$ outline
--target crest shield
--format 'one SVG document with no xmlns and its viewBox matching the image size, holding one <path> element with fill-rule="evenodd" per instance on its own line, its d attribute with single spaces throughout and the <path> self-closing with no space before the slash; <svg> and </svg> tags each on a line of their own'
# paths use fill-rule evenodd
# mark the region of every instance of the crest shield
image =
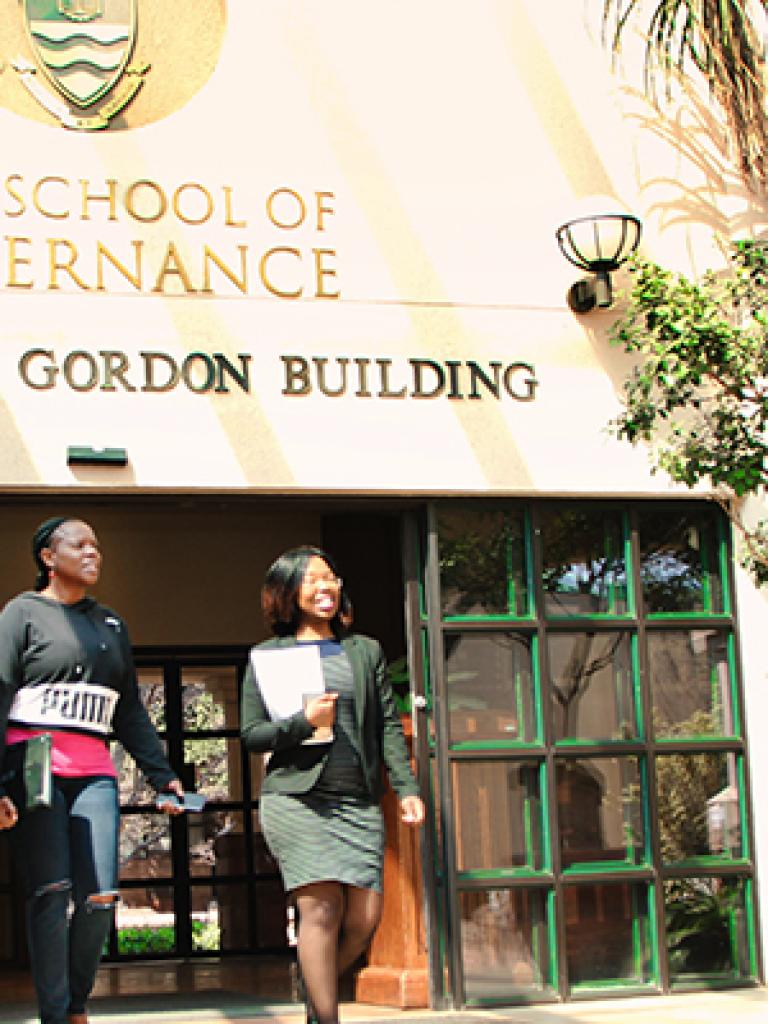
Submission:
<svg viewBox="0 0 768 1024">
<path fill-rule="evenodd" d="M 56 90 L 78 107 L 85 108 L 93 104 L 108 92 L 120 78 L 131 55 L 136 33 L 136 0 L 24 0 L 24 12 L 27 31 L 38 61 L 46 76 Z"/>
</svg>

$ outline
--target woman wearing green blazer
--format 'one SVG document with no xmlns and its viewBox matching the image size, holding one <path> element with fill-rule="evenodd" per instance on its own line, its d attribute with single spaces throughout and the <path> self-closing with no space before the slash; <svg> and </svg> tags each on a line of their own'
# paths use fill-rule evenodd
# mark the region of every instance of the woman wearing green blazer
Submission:
<svg viewBox="0 0 768 1024">
<path fill-rule="evenodd" d="M 384 827 L 380 804 L 383 788 L 383 766 L 400 801 L 402 821 L 420 826 L 424 815 L 380 645 L 371 638 L 349 632 L 352 618 L 351 604 L 331 558 L 318 548 L 300 547 L 282 554 L 268 571 L 262 593 L 262 607 L 274 636 L 252 650 L 244 680 L 241 723 L 242 741 L 249 752 L 270 754 L 261 791 L 260 814 L 264 836 L 298 912 L 297 952 L 307 998 L 308 1018 L 323 1024 L 338 1022 L 338 976 L 358 959 L 368 945 L 381 916 Z M 266 692 L 265 652 L 274 666 L 284 650 L 284 665 L 293 665 L 289 651 L 310 647 L 318 655 L 324 690 L 309 698 L 304 709 L 278 714 L 273 693 Z"/>
</svg>

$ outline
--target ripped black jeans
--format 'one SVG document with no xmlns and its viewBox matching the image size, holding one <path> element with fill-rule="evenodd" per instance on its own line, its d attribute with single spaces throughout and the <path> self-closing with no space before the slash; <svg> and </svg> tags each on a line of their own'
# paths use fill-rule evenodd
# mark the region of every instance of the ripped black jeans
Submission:
<svg viewBox="0 0 768 1024">
<path fill-rule="evenodd" d="M 55 778 L 53 806 L 25 814 L 11 833 L 26 887 L 28 933 L 32 970 L 42 1024 L 67 1024 L 68 1014 L 84 1013 L 112 920 L 117 890 L 117 855 L 119 812 L 116 779 L 100 776 L 83 778 Z"/>
</svg>

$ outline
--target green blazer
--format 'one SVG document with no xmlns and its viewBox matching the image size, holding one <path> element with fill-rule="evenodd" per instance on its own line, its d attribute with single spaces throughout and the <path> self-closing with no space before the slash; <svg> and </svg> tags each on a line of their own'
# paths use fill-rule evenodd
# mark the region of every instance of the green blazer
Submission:
<svg viewBox="0 0 768 1024">
<path fill-rule="evenodd" d="M 372 799 L 379 800 L 383 791 L 382 765 L 386 767 L 391 785 L 399 797 L 418 794 L 418 786 L 411 770 L 409 756 L 393 695 L 383 652 L 378 642 L 366 636 L 351 634 L 341 641 L 352 668 L 355 698 L 356 745 L 360 753 L 362 771 Z M 330 744 L 302 745 L 302 741 L 312 736 L 313 728 L 301 710 L 285 720 L 272 721 L 264 704 L 253 669 L 250 657 L 244 679 L 241 712 L 241 735 L 245 748 L 252 753 L 271 752 L 261 792 L 306 793 L 316 784 L 327 758 Z M 269 639 L 253 650 L 296 646 L 296 638 L 291 636 Z"/>
</svg>

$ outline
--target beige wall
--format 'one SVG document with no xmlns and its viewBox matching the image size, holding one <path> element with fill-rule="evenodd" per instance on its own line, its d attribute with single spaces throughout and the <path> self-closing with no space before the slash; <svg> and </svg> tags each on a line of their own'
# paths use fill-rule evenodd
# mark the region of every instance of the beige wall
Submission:
<svg viewBox="0 0 768 1024">
<path fill-rule="evenodd" d="M 0 434 L 0 485 L 20 487 L 186 488 L 501 493 L 670 493 L 665 477 L 651 475 L 645 454 L 606 434 L 629 363 L 605 342 L 613 311 L 575 318 L 564 297 L 579 272 L 565 262 L 555 245 L 554 230 L 568 217 L 625 207 L 643 219 L 646 254 L 694 272 L 723 258 L 715 237 L 759 227 L 766 215 L 741 186 L 708 111 L 689 103 L 672 123 L 642 98 L 630 53 L 626 75 L 613 71 L 593 5 L 561 0 L 393 1 L 382 7 L 340 0 L 259 4 L 241 0 L 139 0 L 134 64 L 151 65 L 135 97 L 104 131 L 66 130 L 57 118 L 55 89 L 42 73 L 34 77 L 51 109 L 34 98 L 13 60 L 40 61 L 23 29 L 23 4 L 0 0 L 0 17 L 8 30 L 0 51 L 0 127 L 6 155 L 0 182 Z M 535 398 L 525 402 L 527 371 L 512 376 L 513 395 L 469 397 L 468 363 L 531 366 L 537 381 Z M 202 357 L 250 358 L 250 390 L 205 388 Z M 143 369 L 145 353 L 162 353 L 180 366 L 192 355 L 191 384 L 152 390 Z M 73 469 L 66 462 L 66 446 L 126 447 L 128 466 Z M 285 358 L 308 361 L 312 393 L 288 395 Z M 348 390 L 335 398 L 321 392 L 313 359 L 326 360 L 328 388 L 340 387 L 339 358 L 348 360 Z M 435 374 L 424 361 L 458 368 L 458 386 L 427 399 Z M 423 361 L 426 388 L 417 389 L 410 360 Z M 388 389 L 401 397 L 384 396 L 378 361 L 388 361 Z M 231 271 L 229 277 L 205 258 L 212 250 Z M 19 362 L 36 349 L 52 355 L 35 355 L 23 375 Z M 126 366 L 123 383 L 104 368 Z M 328 271 L 318 281 L 316 256 Z M 329 446 L 345 457 L 328 460 Z"/>
</svg>

